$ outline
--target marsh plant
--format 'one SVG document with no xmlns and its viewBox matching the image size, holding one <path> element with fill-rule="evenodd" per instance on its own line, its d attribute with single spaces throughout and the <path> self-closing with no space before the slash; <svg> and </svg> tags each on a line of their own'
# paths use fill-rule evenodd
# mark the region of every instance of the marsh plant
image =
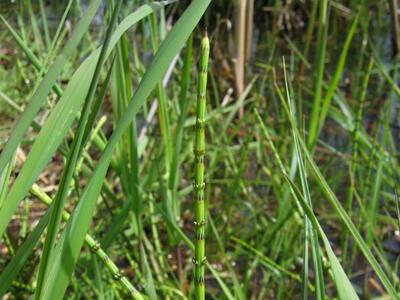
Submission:
<svg viewBox="0 0 400 300">
<path fill-rule="evenodd" d="M 399 250 L 400 212 L 398 196 L 399 161 L 398 58 L 400 40 L 400 20 L 396 1 L 308 0 L 304 1 L 202 0 L 180 1 L 67 0 L 63 1 L 25 0 L 0 2 L 0 282 L 0 299 L 230 299 L 399 299 Z"/>
</svg>

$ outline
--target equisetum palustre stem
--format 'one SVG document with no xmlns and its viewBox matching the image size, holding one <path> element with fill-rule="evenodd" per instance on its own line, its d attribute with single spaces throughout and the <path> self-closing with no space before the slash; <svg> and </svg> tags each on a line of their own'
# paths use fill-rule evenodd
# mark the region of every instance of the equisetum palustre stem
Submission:
<svg viewBox="0 0 400 300">
<path fill-rule="evenodd" d="M 204 165 L 205 143 L 205 122 L 206 100 L 207 73 L 209 53 L 209 40 L 207 34 L 203 38 L 201 42 L 199 65 L 198 92 L 197 100 L 196 121 L 196 136 L 194 148 L 195 162 L 195 180 L 194 184 L 195 198 L 195 219 L 194 223 L 195 227 L 195 255 L 193 259 L 195 270 L 194 274 L 195 288 L 195 296 L 197 300 L 205 300 L 205 287 L 204 272 L 206 260 L 205 251 L 205 224 L 206 216 L 204 200 L 204 190 L 205 186 L 204 177 Z"/>
<path fill-rule="evenodd" d="M 103 262 L 110 273 L 112 275 L 113 279 L 120 283 L 123 288 L 129 293 L 132 299 L 139 300 L 145 300 L 140 293 L 128 280 L 114 263 L 108 256 L 104 250 L 100 248 L 100 243 L 87 234 L 85 238 L 85 242 L 92 252 Z M 41 202 L 48 206 L 50 206 L 53 200 L 35 184 L 34 184 L 30 191 L 32 195 L 36 196 L 39 200 Z M 62 217 L 65 221 L 69 219 L 70 215 L 67 211 L 63 211 Z"/>
</svg>

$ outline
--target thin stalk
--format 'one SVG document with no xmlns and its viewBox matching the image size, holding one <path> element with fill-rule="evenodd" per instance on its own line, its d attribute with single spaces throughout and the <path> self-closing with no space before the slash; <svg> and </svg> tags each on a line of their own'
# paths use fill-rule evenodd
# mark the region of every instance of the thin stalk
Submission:
<svg viewBox="0 0 400 300">
<path fill-rule="evenodd" d="M 380 196 L 383 183 L 384 171 L 384 166 L 386 159 L 384 156 L 380 156 L 378 160 L 378 164 L 376 168 L 376 172 L 374 177 L 373 184 L 372 195 L 367 205 L 368 219 L 369 220 L 367 228 L 366 236 L 366 240 L 367 244 L 371 247 L 376 233 L 377 223 L 377 219 L 380 207 L 379 206 L 381 196 Z M 381 131 L 381 139 L 379 143 L 382 147 L 386 147 L 389 142 L 390 134 L 389 123 L 390 123 L 393 104 L 394 92 L 393 87 L 390 92 L 388 101 L 385 104 L 381 112 L 382 116 L 382 125 L 377 127 L 378 135 L 379 136 Z M 396 83 L 397 71 L 397 66 L 396 64 L 394 71 L 393 78 Z"/>
<path fill-rule="evenodd" d="M 309 50 L 311 42 L 313 32 L 314 28 L 317 10 L 318 5 L 319 1 L 315 0 L 314 0 L 312 5 L 311 14 L 310 16 L 308 25 L 307 30 L 305 42 L 304 53 L 304 57 L 307 58 L 308 58 Z"/>
<path fill-rule="evenodd" d="M 114 280 L 115 280 L 127 291 L 136 299 L 143 299 L 140 294 L 137 290 L 123 274 L 122 272 L 114 263 L 108 256 L 106 252 L 100 247 L 100 243 L 94 239 L 94 238 L 87 234 L 85 237 L 85 242 L 89 248 L 104 264 Z M 48 206 L 50 206 L 53 200 L 34 183 L 30 192 L 32 195 L 36 196 L 39 201 Z M 63 221 L 67 221 L 70 217 L 70 214 L 64 210 L 62 214 Z"/>
<path fill-rule="evenodd" d="M 35 13 L 34 13 L 31 0 L 26 0 L 28 1 L 25 1 L 30 19 L 31 22 L 30 27 L 32 30 L 34 38 L 34 42 L 33 44 L 37 46 L 37 50 L 41 51 L 44 50 L 44 44 L 41 33 L 40 32 Z"/>
<path fill-rule="evenodd" d="M 172 160 L 173 152 L 173 148 L 170 129 L 168 112 L 167 99 L 166 93 L 161 81 L 157 85 L 156 93 L 157 95 L 159 107 L 158 110 L 158 114 L 160 125 L 160 132 L 164 143 L 166 160 L 166 167 L 168 172 L 169 164 Z M 159 47 L 157 38 L 158 34 L 156 23 L 156 16 L 154 12 L 149 18 L 150 22 L 150 26 L 151 40 L 153 53 L 157 52 Z"/>
<path fill-rule="evenodd" d="M 367 87 L 373 64 L 373 60 L 371 59 L 364 77 L 361 92 L 359 105 L 357 111 L 354 130 L 353 131 L 353 145 L 351 161 L 351 166 L 350 164 L 351 171 L 350 175 L 353 179 L 349 188 L 346 199 L 345 204 L 345 208 L 350 215 L 352 208 L 353 199 L 355 190 L 355 180 L 357 172 L 358 162 L 357 164 L 358 156 L 358 149 L 360 136 L 359 132 L 361 127 L 362 116 L 363 108 L 366 96 Z M 342 252 L 343 260 L 344 262 L 347 255 L 347 242 L 349 233 L 345 228 L 343 233 L 342 248 Z"/>
<path fill-rule="evenodd" d="M 96 0 L 91 2 L 91 3 L 81 20 L 77 26 L 75 31 L 65 46 L 63 51 L 49 69 L 40 85 L 37 89 L 32 97 L 30 98 L 29 103 L 14 129 L 5 146 L 0 156 L 0 170 L 3 169 L 14 153 L 17 147 L 29 126 L 44 102 L 50 90 L 53 86 L 58 76 L 64 68 L 65 63 L 72 55 L 83 35 L 84 31 L 86 31 L 99 6 L 101 1 Z M 0 18 L 5 22 L 4 18 L 0 17 Z M 1 233 L 5 230 L 0 229 Z"/>
<path fill-rule="evenodd" d="M 302 95 L 304 87 L 303 86 L 303 75 L 305 67 L 308 68 L 311 66 L 307 66 L 308 62 L 308 58 L 309 50 L 314 29 L 317 12 L 318 5 L 319 1 L 314 0 L 312 6 L 311 13 L 308 24 L 307 28 L 306 37 L 304 43 L 305 43 L 304 50 L 302 55 L 297 55 L 301 58 L 303 56 L 305 60 L 301 59 L 299 67 L 298 76 L 301 80 L 298 80 L 298 90 L 297 94 L 298 94 L 297 98 L 299 99 L 298 104 L 298 116 L 303 116 L 303 109 L 302 105 L 303 101 L 303 95 Z"/>
<path fill-rule="evenodd" d="M 43 76 L 46 70 L 48 64 L 54 51 L 54 54 L 56 53 L 54 50 L 57 50 L 56 47 L 58 41 L 63 29 L 65 29 L 65 23 L 66 19 L 71 7 L 72 3 L 75 0 L 69 0 L 68 4 L 67 5 L 61 18 L 52 42 L 48 41 L 49 37 L 45 37 L 47 48 L 47 54 L 42 65 L 40 69 L 38 69 L 39 73 L 39 77 L 38 84 L 40 84 L 40 80 Z M 60 94 L 56 94 L 60 97 L 61 97 L 61 91 L 59 88 Z M 42 19 L 46 20 L 45 15 L 43 10 L 43 12 L 44 18 Z M 56 84 L 53 88 L 57 88 Z M 42 0 L 40 2 L 42 7 Z"/>
<path fill-rule="evenodd" d="M 323 126 L 332 100 L 334 95 L 334 93 L 337 87 L 345 65 L 349 48 L 354 35 L 357 28 L 359 17 L 359 12 L 355 18 L 349 30 L 339 59 L 337 63 L 337 67 L 333 76 L 329 84 L 328 89 L 326 95 L 323 100 L 321 109 L 319 117 L 319 126 L 316 132 L 314 143 L 318 138 L 320 132 Z"/>
<path fill-rule="evenodd" d="M 197 300 L 205 300 L 205 294 L 204 267 L 206 263 L 205 248 L 205 221 L 206 215 L 204 201 L 204 189 L 205 185 L 204 180 L 204 165 L 205 143 L 205 122 L 206 100 L 207 75 L 209 52 L 209 41 L 207 33 L 201 42 L 199 66 L 198 93 L 196 117 L 196 134 L 194 154 L 195 154 L 195 223 L 195 234 L 196 238 L 195 245 L 195 256 L 193 260 L 195 267 L 195 273 L 194 277 L 195 283 L 195 296 Z"/>
<path fill-rule="evenodd" d="M 327 13 L 328 9 L 328 0 L 322 0 L 320 8 L 320 12 L 318 26 L 318 33 L 317 40 L 318 50 L 316 60 L 316 76 L 314 84 L 314 95 L 308 137 L 307 144 L 310 150 L 312 149 L 315 142 L 316 137 L 318 128 L 320 108 L 322 97 L 322 93 L 323 79 L 325 58 L 328 27 Z"/>
<path fill-rule="evenodd" d="M 41 18 L 42 18 L 44 34 L 45 38 L 45 42 L 47 50 L 51 49 L 50 48 L 50 39 L 47 20 L 45 9 L 43 2 L 43 0 L 40 0 L 39 3 Z"/>
<path fill-rule="evenodd" d="M 136 118 L 135 116 L 127 131 L 123 139 L 121 139 L 118 149 L 119 153 L 119 160 L 121 171 L 120 178 L 134 213 L 134 218 L 132 223 L 135 231 L 137 233 L 140 241 L 141 229 L 141 224 L 140 217 L 142 205 L 142 197 L 140 192 L 139 171 L 139 160 L 136 123 Z M 128 105 L 133 93 L 131 84 L 132 80 L 131 72 L 129 68 L 128 49 L 128 41 L 126 35 L 123 35 L 117 48 L 117 67 L 115 71 L 114 87 L 115 89 L 115 100 L 113 105 L 115 106 L 116 122 L 119 120 L 121 115 Z"/>
<path fill-rule="evenodd" d="M 246 47 L 245 49 L 246 41 L 246 4 L 247 0 L 240 0 L 239 3 L 237 21 L 237 32 L 238 30 L 237 43 L 236 64 L 235 69 L 236 75 L 235 73 L 236 92 L 239 97 L 244 90 L 245 80 L 245 55 Z M 242 108 L 241 110 L 241 116 L 243 113 Z"/>
<path fill-rule="evenodd" d="M 63 208 L 65 203 L 69 188 L 70 183 L 73 176 L 80 152 L 81 153 L 83 140 L 86 126 L 92 126 L 92 124 L 87 124 L 89 117 L 91 104 L 95 94 L 96 89 L 100 76 L 100 72 L 106 57 L 106 53 L 110 42 L 113 29 L 117 21 L 117 17 L 121 8 L 122 0 L 119 0 L 115 7 L 109 27 L 108 27 L 105 39 L 88 92 L 78 126 L 77 133 L 74 139 L 61 180 L 60 186 L 55 199 L 54 208 L 51 214 L 42 256 L 40 263 L 37 285 L 37 289 L 35 295 L 35 299 L 41 299 L 41 294 L 44 289 L 44 282 L 47 276 L 49 263 L 52 257 L 55 242 L 61 220 Z"/>
<path fill-rule="evenodd" d="M 315 272 L 315 287 L 316 285 L 315 295 L 316 299 L 324 299 L 325 297 L 323 273 L 322 266 L 320 248 L 319 250 L 318 232 L 313 227 L 308 217 L 304 217 L 304 223 L 305 239 L 310 238 L 312 250 L 312 256 Z M 300 180 L 303 194 L 309 206 L 312 207 L 311 195 L 307 179 L 307 175 L 303 158 L 296 133 L 292 129 L 292 135 L 295 147 L 295 153 L 297 157 L 297 162 L 299 170 Z M 289 111 L 295 121 L 295 111 L 294 105 L 290 97 L 286 72 L 285 60 L 283 60 L 285 80 L 286 93 Z M 304 268 L 305 268 L 304 275 L 305 277 L 307 275 L 308 263 L 308 252 L 305 248 L 305 258 L 306 258 Z M 307 299 L 307 285 L 305 285 L 302 293 L 303 299 Z M 309 244 L 306 239 L 305 247 Z M 308 279 L 303 278 L 308 284 Z"/>
<path fill-rule="evenodd" d="M 179 103 L 180 113 L 176 133 L 174 147 L 174 151 L 170 169 L 169 188 L 172 192 L 173 199 L 174 211 L 179 212 L 179 206 L 176 195 L 177 193 L 179 174 L 179 168 L 180 162 L 179 155 L 181 148 L 182 143 L 187 110 L 188 106 L 188 98 L 187 100 L 188 89 L 190 82 L 190 74 L 192 62 L 192 45 L 193 39 L 192 35 L 188 38 L 186 50 L 184 57 L 184 61 L 183 72 L 180 86 L 181 88 L 179 98 Z"/>
</svg>

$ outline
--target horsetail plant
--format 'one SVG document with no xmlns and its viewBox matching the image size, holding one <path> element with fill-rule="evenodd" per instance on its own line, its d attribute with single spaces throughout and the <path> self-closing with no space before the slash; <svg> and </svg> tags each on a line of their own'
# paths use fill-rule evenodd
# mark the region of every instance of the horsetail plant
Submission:
<svg viewBox="0 0 400 300">
<path fill-rule="evenodd" d="M 123 273 L 113 261 L 109 257 L 106 252 L 102 249 L 99 242 L 94 239 L 90 234 L 86 234 L 85 239 L 85 243 L 89 248 L 91 252 L 95 255 L 102 261 L 112 277 L 115 280 L 132 296 L 132 299 L 141 300 L 145 299 L 139 292 L 130 282 L 123 274 Z M 38 186 L 34 184 L 29 192 L 33 195 L 36 196 L 38 200 L 47 206 L 50 206 L 53 200 Z M 63 210 L 62 215 L 64 222 L 70 218 L 70 214 L 65 210 Z"/>
<path fill-rule="evenodd" d="M 195 257 L 192 259 L 195 266 L 194 278 L 195 284 L 195 299 L 200 300 L 205 300 L 204 264 L 206 264 L 205 247 L 205 221 L 206 215 L 204 201 L 204 189 L 205 185 L 204 180 L 204 165 L 205 143 L 205 121 L 206 99 L 207 73 L 209 53 L 209 40 L 207 34 L 203 38 L 201 42 L 199 65 L 198 91 L 196 115 L 196 135 L 194 148 L 195 162 L 195 181 L 194 185 L 195 195 L 195 219 L 194 223 L 195 227 L 195 235 L 196 239 L 195 244 Z"/>
</svg>

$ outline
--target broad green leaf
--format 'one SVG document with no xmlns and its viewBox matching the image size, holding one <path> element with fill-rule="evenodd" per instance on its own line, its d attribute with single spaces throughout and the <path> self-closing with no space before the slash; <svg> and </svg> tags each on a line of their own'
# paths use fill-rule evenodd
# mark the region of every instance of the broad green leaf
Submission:
<svg viewBox="0 0 400 300">
<path fill-rule="evenodd" d="M 119 140 L 157 83 L 162 77 L 175 55 L 176 55 L 195 27 L 211 1 L 212 0 L 194 0 L 185 11 L 161 45 L 154 57 L 153 60 L 145 74 L 128 106 L 116 127 L 91 177 L 73 214 L 69 220 L 54 253 L 60 253 L 54 260 L 48 281 L 45 288 L 45 299 L 62 299 L 73 271 L 81 249 L 85 235 L 88 229 L 96 203 L 99 194 L 112 156 L 113 150 Z"/>
<path fill-rule="evenodd" d="M 67 159 L 55 198 L 52 210 L 40 261 L 35 293 L 34 297 L 37 300 L 41 299 L 41 294 L 43 290 L 43 282 L 46 278 L 50 259 L 52 255 L 57 234 L 60 227 L 64 206 L 66 201 L 69 189 L 79 157 L 85 144 L 85 131 L 86 126 L 91 128 L 94 124 L 94 118 L 90 119 L 93 123 L 88 123 L 90 112 L 103 66 L 106 59 L 106 53 L 110 43 L 112 32 L 117 21 L 120 10 L 122 4 L 122 0 L 118 0 L 113 10 L 111 20 L 106 32 L 105 39 L 98 58 L 95 69 L 85 100 L 81 114 L 79 118 L 77 129 Z"/>
<path fill-rule="evenodd" d="M 48 118 L 39 134 L 36 138 L 31 150 L 19 174 L 8 195 L 3 207 L 0 211 L 0 235 L 3 233 L 19 203 L 27 193 L 38 176 L 57 149 L 77 115 L 80 107 L 87 93 L 100 52 L 99 48 L 85 60 L 74 74 L 55 108 Z M 107 54 L 108 55 L 115 46 L 122 34 L 139 21 L 151 13 L 169 2 L 161 2 L 142 6 L 133 13 L 127 16 L 119 25 L 113 34 Z"/>
<path fill-rule="evenodd" d="M 7 163 L 11 160 L 12 156 L 20 142 L 49 93 L 68 60 L 76 49 L 77 46 L 84 35 L 87 31 L 92 20 L 102 0 L 93 0 L 91 3 L 86 12 L 80 21 L 75 31 L 62 52 L 46 74 L 32 97 L 29 101 L 29 103 L 13 131 L 5 147 L 0 156 L 0 170 L 4 169 Z"/>
</svg>

